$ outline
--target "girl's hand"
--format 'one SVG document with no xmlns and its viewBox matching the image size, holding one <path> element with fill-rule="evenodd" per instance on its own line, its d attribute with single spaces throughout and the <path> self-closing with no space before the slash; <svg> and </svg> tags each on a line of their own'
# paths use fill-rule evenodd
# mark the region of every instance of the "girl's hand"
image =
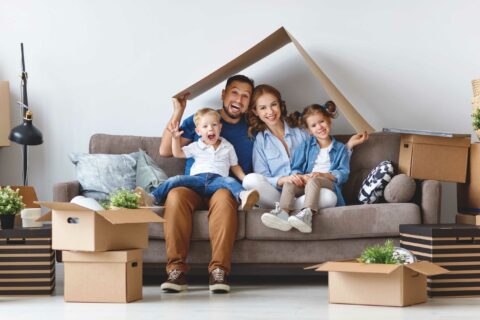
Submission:
<svg viewBox="0 0 480 320">
<path fill-rule="evenodd" d="M 170 122 L 168 126 L 168 130 L 171 132 L 172 136 L 172 138 L 178 138 L 185 132 L 183 131 L 179 131 L 179 122 Z"/>
<path fill-rule="evenodd" d="M 367 132 L 365 131 L 364 133 L 360 134 L 356 134 L 352 136 L 349 140 L 346 145 L 349 150 L 351 150 L 356 146 L 363 143 L 368 140 L 369 136 Z"/>
</svg>

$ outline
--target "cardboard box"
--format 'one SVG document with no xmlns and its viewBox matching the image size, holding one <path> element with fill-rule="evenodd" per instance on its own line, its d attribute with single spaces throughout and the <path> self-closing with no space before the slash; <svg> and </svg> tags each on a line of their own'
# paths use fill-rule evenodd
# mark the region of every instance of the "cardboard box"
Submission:
<svg viewBox="0 0 480 320">
<path fill-rule="evenodd" d="M 294 37 L 283 27 L 281 27 L 264 39 L 256 44 L 251 48 L 226 64 L 192 85 L 176 94 L 177 98 L 189 93 L 188 99 L 192 99 L 198 96 L 217 85 L 229 77 L 238 73 L 288 44 L 292 43 L 306 63 L 310 70 L 318 80 L 328 95 L 335 103 L 347 120 L 357 132 L 364 132 L 366 131 L 370 133 L 375 131 L 367 122 L 356 110 L 353 106 L 338 89 Z"/>
<path fill-rule="evenodd" d="M 465 213 L 480 214 L 480 143 L 471 144 L 469 156 L 469 163 L 468 167 L 469 169 L 467 182 L 464 184 L 457 184 L 457 209 L 459 213 Z"/>
<path fill-rule="evenodd" d="M 441 224 L 434 225 L 400 225 L 400 243 L 401 247 L 408 249 L 418 258 L 416 260 L 432 262 L 448 270 L 448 274 L 437 275 L 427 278 L 427 292 L 430 297 L 465 297 L 480 296 L 480 248 L 478 244 L 480 239 L 480 228 L 471 225 Z"/>
<path fill-rule="evenodd" d="M 142 256 L 143 250 L 128 250 L 124 251 L 94 252 L 75 252 L 63 251 L 64 273 L 64 299 L 68 302 L 112 302 L 123 303 L 130 302 L 142 299 Z"/>
<path fill-rule="evenodd" d="M 346 261 L 342 262 L 327 262 L 319 266 L 315 271 L 328 271 L 329 303 L 372 305 L 391 306 L 405 306 L 422 303 L 427 300 L 427 294 L 426 289 L 427 285 L 426 276 L 441 274 L 448 272 L 445 269 L 428 262 L 420 262 L 403 265 L 377 264 L 368 264 L 351 261 Z"/>
<path fill-rule="evenodd" d="M 127 209 L 109 210 L 97 212 L 72 203 L 52 202 L 36 202 L 39 204 L 53 210 L 36 221 L 52 221 L 52 247 L 56 250 L 91 251 L 100 251 L 134 249 L 142 249 L 148 247 L 148 223 L 155 222 L 161 223 L 166 221 L 149 209 Z"/>
<path fill-rule="evenodd" d="M 9 146 L 10 142 L 8 138 L 11 129 L 10 120 L 10 100 L 9 81 L 0 81 L 0 147 L 5 146 Z"/>
<path fill-rule="evenodd" d="M 475 215 L 459 213 L 456 216 L 456 223 L 459 224 L 464 224 L 480 226 L 480 215 Z"/>
<path fill-rule="evenodd" d="M 399 165 L 399 171 L 412 177 L 418 179 L 426 179 L 455 182 L 466 182 L 468 154 L 471 139 L 470 135 L 464 135 L 453 137 L 444 137 L 420 135 L 402 135 L 400 144 Z"/>
</svg>

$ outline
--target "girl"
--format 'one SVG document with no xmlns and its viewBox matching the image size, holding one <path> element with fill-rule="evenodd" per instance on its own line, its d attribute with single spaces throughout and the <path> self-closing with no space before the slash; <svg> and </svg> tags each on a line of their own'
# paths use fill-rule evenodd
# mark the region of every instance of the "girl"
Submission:
<svg viewBox="0 0 480 320">
<path fill-rule="evenodd" d="M 275 217 L 279 214 L 288 215 L 292 211 L 295 197 L 305 193 L 303 208 L 296 214 L 289 217 L 288 222 L 291 226 L 304 233 L 310 233 L 312 229 L 312 215 L 316 213 L 319 208 L 319 196 L 321 190 L 326 189 L 333 191 L 337 198 L 337 206 L 345 205 L 341 190 L 342 185 L 347 181 L 349 173 L 350 152 L 345 145 L 335 140 L 330 134 L 333 116 L 336 112 L 336 106 L 332 103 L 323 105 L 314 104 L 305 108 L 302 114 L 302 120 L 311 137 L 303 142 L 295 151 L 292 158 L 292 174 L 297 182 L 302 180 L 301 184 L 288 181 L 283 186 L 279 207 L 275 212 L 266 213 L 262 217 L 262 221 L 270 215 Z"/>
</svg>

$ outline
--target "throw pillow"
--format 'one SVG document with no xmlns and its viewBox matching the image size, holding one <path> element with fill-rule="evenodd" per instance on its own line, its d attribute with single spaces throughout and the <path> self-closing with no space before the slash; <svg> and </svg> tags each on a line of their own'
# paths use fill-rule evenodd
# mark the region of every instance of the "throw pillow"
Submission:
<svg viewBox="0 0 480 320">
<path fill-rule="evenodd" d="M 93 198 L 97 200 L 101 200 L 106 199 L 111 192 L 120 189 L 127 189 L 131 190 L 135 188 L 136 180 L 136 164 L 138 156 L 138 152 L 128 154 L 121 154 L 117 155 L 111 154 L 96 154 L 74 153 L 70 154 L 71 161 L 75 164 L 77 177 L 82 189 L 82 195 Z"/>
<path fill-rule="evenodd" d="M 391 161 L 387 160 L 383 161 L 372 170 L 367 177 L 363 182 L 358 197 L 359 203 L 370 204 L 379 202 L 383 194 L 384 189 L 388 183 L 392 178 L 394 174 L 393 166 Z"/>
<path fill-rule="evenodd" d="M 142 187 L 146 191 L 150 193 L 160 185 L 166 180 L 169 179 L 167 175 L 154 161 L 147 153 L 140 149 L 139 149 L 137 165 L 136 174 L 136 185 Z"/>
<path fill-rule="evenodd" d="M 400 174 L 393 177 L 386 187 L 384 193 L 384 197 L 387 202 L 394 203 L 402 203 L 409 202 L 413 197 L 415 193 L 416 188 L 416 184 L 413 178 L 404 174 Z"/>
</svg>

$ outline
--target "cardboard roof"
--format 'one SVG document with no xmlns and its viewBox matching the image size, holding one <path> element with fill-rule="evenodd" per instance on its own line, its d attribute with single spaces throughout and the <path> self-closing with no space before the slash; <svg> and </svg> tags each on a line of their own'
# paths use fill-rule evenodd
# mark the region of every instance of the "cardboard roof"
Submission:
<svg viewBox="0 0 480 320">
<path fill-rule="evenodd" d="M 405 267 L 427 276 L 431 276 L 448 273 L 448 270 L 434 264 L 426 261 L 425 261 L 402 265 L 396 264 L 370 264 L 355 262 L 327 262 L 321 265 L 315 271 L 331 271 L 340 272 L 363 273 L 370 273 L 389 274 L 401 267 Z"/>
<path fill-rule="evenodd" d="M 173 96 L 177 98 L 189 93 L 188 99 L 192 99 L 200 95 L 223 81 L 264 58 L 288 44 L 293 43 L 295 47 L 307 64 L 310 70 L 320 82 L 328 95 L 335 103 L 347 120 L 357 132 L 362 132 L 366 131 L 370 133 L 375 131 L 336 87 L 295 38 L 283 27 L 281 27 L 270 35 L 234 59 L 197 82 Z"/>
<path fill-rule="evenodd" d="M 166 221 L 162 218 L 149 209 L 144 208 L 134 209 L 130 209 L 122 208 L 114 210 L 108 210 L 97 212 L 74 203 L 62 202 L 55 202 L 37 201 L 36 203 L 53 210 L 64 211 L 69 211 L 80 212 L 85 211 L 90 212 L 94 212 L 101 216 L 112 224 L 144 223 L 157 222 L 161 223 Z M 35 221 L 47 221 L 51 220 L 51 211 L 38 219 Z"/>
</svg>

